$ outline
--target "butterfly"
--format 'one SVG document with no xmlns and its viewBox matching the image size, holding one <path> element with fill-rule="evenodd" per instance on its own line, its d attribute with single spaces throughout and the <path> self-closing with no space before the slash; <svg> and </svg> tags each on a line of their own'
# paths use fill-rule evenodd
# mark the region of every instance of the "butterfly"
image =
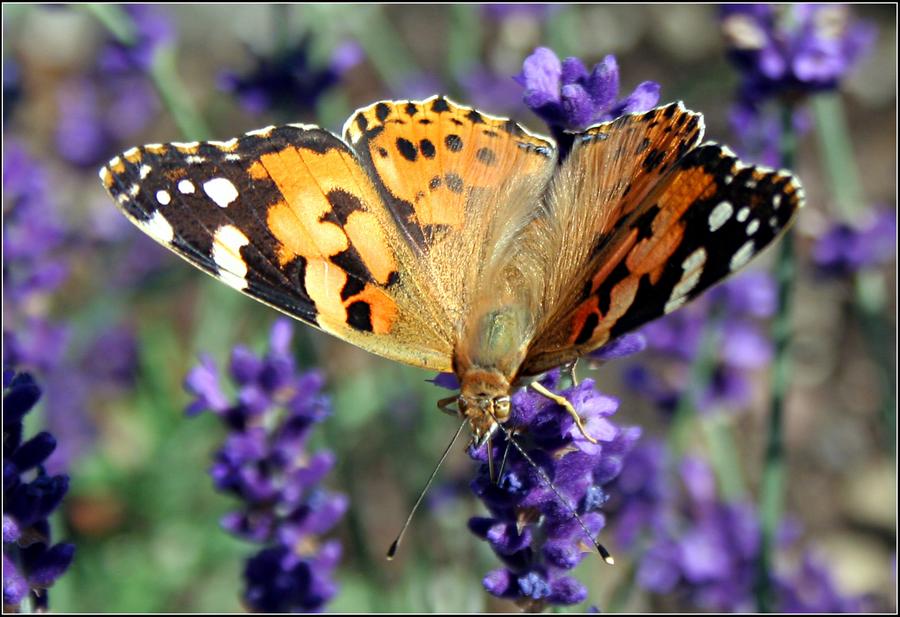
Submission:
<svg viewBox="0 0 900 617">
<path fill-rule="evenodd" d="M 196 266 L 234 288 L 289 315 L 380 356 L 433 371 L 454 372 L 459 380 L 458 410 L 468 422 L 476 442 L 483 443 L 510 415 L 510 392 L 521 380 L 567 363 L 656 318 L 677 309 L 746 264 L 789 226 L 803 202 L 802 186 L 791 173 L 742 164 L 726 146 L 702 142 L 703 116 L 674 103 L 595 125 L 572 135 L 572 150 L 560 161 L 555 143 L 510 121 L 434 96 L 422 101 L 379 101 L 356 111 L 343 126 L 343 139 L 315 125 L 267 126 L 228 141 L 154 144 L 133 148 L 112 159 L 100 172 L 101 181 L 124 214 L 143 231 Z"/>
</svg>

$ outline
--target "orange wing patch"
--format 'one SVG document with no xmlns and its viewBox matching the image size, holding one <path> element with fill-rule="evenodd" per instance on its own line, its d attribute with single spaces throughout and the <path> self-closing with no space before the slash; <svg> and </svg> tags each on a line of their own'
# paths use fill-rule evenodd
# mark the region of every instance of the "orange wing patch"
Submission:
<svg viewBox="0 0 900 617">
<path fill-rule="evenodd" d="M 529 133 L 512 121 L 487 115 L 451 102 L 442 96 L 419 102 L 380 102 L 362 109 L 349 119 L 344 130 L 345 138 L 369 164 L 401 223 L 421 247 L 429 244 L 436 233 L 446 229 L 459 229 L 466 223 L 468 207 L 475 197 L 499 190 L 505 179 L 542 172 L 554 155 L 553 143 Z"/>
<path fill-rule="evenodd" d="M 301 256 L 305 264 L 305 288 L 318 310 L 322 326 L 331 329 L 347 324 L 360 330 L 383 334 L 389 333 L 398 313 L 393 299 L 371 283 L 357 281 L 339 267 L 342 254 L 351 259 L 351 253 L 366 267 L 375 284 L 386 287 L 397 274 L 398 265 L 384 232 L 371 210 L 371 204 L 377 204 L 379 199 L 367 176 L 348 152 L 335 148 L 320 152 L 288 146 L 280 150 L 262 155 L 250 166 L 250 174 L 256 180 L 271 178 L 283 198 L 268 208 L 267 226 L 280 245 L 276 250 L 282 268 Z"/>
</svg>

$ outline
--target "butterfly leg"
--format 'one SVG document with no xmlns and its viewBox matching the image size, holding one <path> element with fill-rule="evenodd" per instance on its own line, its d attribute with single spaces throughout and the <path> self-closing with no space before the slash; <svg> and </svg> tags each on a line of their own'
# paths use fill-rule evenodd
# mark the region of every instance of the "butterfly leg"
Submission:
<svg viewBox="0 0 900 617">
<path fill-rule="evenodd" d="M 564 364 L 561 368 L 561 370 L 567 373 L 571 381 L 572 385 L 578 385 L 578 382 L 576 374 L 576 367 L 578 360 L 577 358 L 569 363 Z"/>
<path fill-rule="evenodd" d="M 580 432 L 586 439 L 592 443 L 596 444 L 599 442 L 587 433 L 582 421 L 577 412 L 570 402 L 563 397 L 555 394 L 538 382 L 531 382 L 530 387 L 542 395 L 552 400 L 563 407 L 573 418 Z"/>
<path fill-rule="evenodd" d="M 458 396 L 452 396 L 441 399 L 437 402 L 437 407 L 444 413 L 457 417 L 461 414 L 458 405 Z"/>
</svg>

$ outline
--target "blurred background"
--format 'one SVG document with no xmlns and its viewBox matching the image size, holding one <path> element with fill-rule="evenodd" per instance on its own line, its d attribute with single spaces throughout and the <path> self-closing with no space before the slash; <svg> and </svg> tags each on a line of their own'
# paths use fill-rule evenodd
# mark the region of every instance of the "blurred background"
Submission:
<svg viewBox="0 0 900 617">
<path fill-rule="evenodd" d="M 138 232 L 117 210 L 96 178 L 100 164 L 131 146 L 153 142 L 224 139 L 276 122 L 316 123 L 337 132 L 353 110 L 380 99 L 425 97 L 437 92 L 546 134 L 546 126 L 523 104 L 523 89 L 513 78 L 538 45 L 593 65 L 611 53 L 617 57 L 623 97 L 647 79 L 660 84 L 660 103 L 679 99 L 706 117 L 707 138 L 730 144 L 743 158 L 773 164 L 760 114 L 753 133 L 735 105 L 743 75 L 726 53 L 737 37 L 716 6 L 327 5 L 293 6 L 3 6 L 4 367 L 31 372 L 44 394 L 25 422 L 27 436 L 47 429 L 58 443 L 44 465 L 49 475 L 68 474 L 69 491 L 51 518 L 54 541 L 75 544 L 75 559 L 50 589 L 50 607 L 59 612 L 241 611 L 245 562 L 262 547 L 227 534 L 219 522 L 242 505 L 234 496 L 215 491 L 209 471 L 229 429 L 211 413 L 188 417 L 184 411 L 205 392 L 207 409 L 246 394 L 247 384 L 225 374 L 238 344 L 260 357 L 269 351 L 274 312 L 200 273 Z M 870 29 L 871 37 L 828 89 L 798 103 L 792 122 L 797 147 L 792 166 L 804 184 L 808 202 L 794 229 L 789 385 L 782 419 L 784 481 L 774 564 L 790 582 L 805 577 L 799 598 L 831 594 L 830 610 L 896 610 L 896 269 L 896 6 L 854 6 L 845 19 Z M 681 546 L 705 524 L 685 484 L 683 461 L 705 461 L 718 475 L 717 503 L 761 504 L 772 394 L 770 325 L 777 314 L 773 248 L 722 291 L 646 331 L 646 350 L 580 374 L 620 401 L 615 423 L 643 428 L 637 448 L 657 448 L 650 467 L 670 469 L 652 481 L 639 465 L 610 487 L 604 541 L 618 558 L 615 568 L 590 555 L 572 572 L 589 590 L 578 610 L 690 611 L 711 608 L 754 611 L 754 585 L 745 578 L 755 552 L 736 565 L 734 551 L 722 547 L 734 579 L 711 581 L 661 557 L 659 530 L 620 530 L 633 497 L 667 509 L 666 543 Z M 486 513 L 467 487 L 478 467 L 456 446 L 393 562 L 383 556 L 457 424 L 434 406 L 448 392 L 428 382 L 434 375 L 383 360 L 297 323 L 291 345 L 299 373 L 319 369 L 333 413 L 310 429 L 305 451 L 334 454 L 320 494 L 346 496 L 322 535 L 342 546 L 326 611 L 507 611 L 517 607 L 484 591 L 481 579 L 501 562 L 467 527 L 468 518 Z M 203 386 L 183 387 L 203 353 L 215 364 Z"/>
</svg>

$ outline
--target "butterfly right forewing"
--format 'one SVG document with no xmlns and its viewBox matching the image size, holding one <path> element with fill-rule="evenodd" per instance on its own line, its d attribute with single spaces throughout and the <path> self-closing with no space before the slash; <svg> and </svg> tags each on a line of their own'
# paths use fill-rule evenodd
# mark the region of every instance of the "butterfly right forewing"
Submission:
<svg viewBox="0 0 900 617">
<path fill-rule="evenodd" d="M 803 202 L 803 191 L 797 179 L 787 172 L 742 164 L 728 148 L 710 142 L 687 152 L 678 160 L 657 187 L 653 187 L 632 213 L 621 219 L 599 248 L 590 270 L 590 277 L 577 291 L 577 300 L 536 335 L 521 374 L 536 374 L 587 353 L 609 341 L 675 309 L 745 265 L 789 226 Z"/>
</svg>

